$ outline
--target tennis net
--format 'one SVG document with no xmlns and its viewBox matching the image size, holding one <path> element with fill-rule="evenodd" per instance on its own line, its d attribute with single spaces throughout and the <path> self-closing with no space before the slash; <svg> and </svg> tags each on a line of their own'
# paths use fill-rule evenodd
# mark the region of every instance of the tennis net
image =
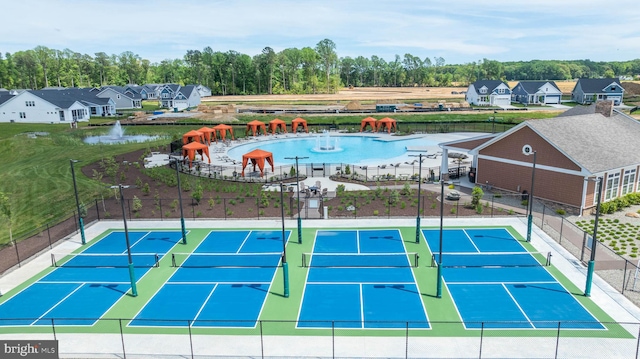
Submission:
<svg viewBox="0 0 640 359">
<path fill-rule="evenodd" d="M 302 253 L 302 267 L 338 267 L 347 268 L 351 267 L 355 268 L 378 267 L 417 267 L 419 257 L 418 253 Z"/>
<path fill-rule="evenodd" d="M 549 266 L 551 263 L 551 252 L 487 252 L 483 253 L 443 253 L 441 262 L 438 254 L 433 254 L 431 266 L 436 268 L 440 262 L 443 268 L 447 267 L 460 268 L 489 268 L 512 267 L 526 267 Z"/>
<path fill-rule="evenodd" d="M 278 267 L 282 254 L 280 252 L 271 252 L 267 253 L 176 253 L 172 254 L 172 267 L 201 268 L 225 268 L 251 268 Z"/>
<path fill-rule="evenodd" d="M 128 267 L 129 263 L 129 259 L 127 254 L 103 254 L 81 253 L 73 255 L 65 254 L 57 254 L 51 253 L 52 267 L 69 267 L 92 268 L 121 268 Z M 147 268 L 159 266 L 160 256 L 156 253 L 137 253 L 130 256 L 135 267 L 143 267 Z"/>
</svg>

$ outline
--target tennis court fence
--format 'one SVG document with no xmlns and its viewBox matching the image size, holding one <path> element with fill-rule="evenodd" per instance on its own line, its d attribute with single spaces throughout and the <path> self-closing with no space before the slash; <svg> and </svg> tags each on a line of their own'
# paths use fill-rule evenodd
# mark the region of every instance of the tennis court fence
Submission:
<svg viewBox="0 0 640 359">
<path fill-rule="evenodd" d="M 151 357 L 174 358 L 357 358 L 609 358 L 638 358 L 640 323 L 600 323 L 607 328 L 599 335 L 591 330 L 563 329 L 563 322 L 468 322 L 432 321 L 428 323 L 433 330 L 417 329 L 414 322 L 324 322 L 304 323 L 305 326 L 313 324 L 314 329 L 295 329 L 302 323 L 294 321 L 263 320 L 244 323 L 247 329 L 213 328 L 218 322 L 184 320 L 184 326 L 175 326 L 176 320 L 171 321 L 174 326 L 159 335 L 163 328 L 129 328 L 129 319 L 101 319 L 97 320 L 89 334 L 77 333 L 51 319 L 49 328 L 40 326 L 28 335 L 29 339 L 46 340 L 58 340 L 60 357 L 107 358 L 146 358 Z M 537 335 L 529 335 L 530 331 L 497 328 L 507 324 L 529 326 L 534 325 L 549 328 L 536 330 Z M 464 336 L 454 337 L 435 336 L 434 332 L 460 333 L 466 326 L 478 329 L 466 330 Z M 381 324 L 397 328 L 392 330 L 360 329 L 364 326 L 376 326 Z"/>
<path fill-rule="evenodd" d="M 595 271 L 597 275 L 630 300 L 636 305 L 640 305 L 640 262 L 625 257 L 619 254 L 612 248 L 597 240 L 595 251 Z M 562 216 L 557 214 L 553 209 L 536 200 L 534 208 L 534 224 L 541 229 L 554 240 L 572 254 L 577 260 L 586 265 L 591 258 L 592 246 L 592 234 L 584 230 Z M 625 238 L 625 234 L 621 234 L 621 243 L 630 238 Z M 523 216 L 522 220 L 527 221 Z"/>
</svg>

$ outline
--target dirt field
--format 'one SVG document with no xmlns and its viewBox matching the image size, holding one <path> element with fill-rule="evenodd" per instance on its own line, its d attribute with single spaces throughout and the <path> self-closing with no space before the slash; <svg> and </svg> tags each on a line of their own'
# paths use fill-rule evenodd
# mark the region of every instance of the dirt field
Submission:
<svg viewBox="0 0 640 359">
<path fill-rule="evenodd" d="M 327 94 L 283 95 L 258 95 L 236 96 L 214 96 L 203 98 L 202 102 L 244 103 L 248 102 L 281 101 L 324 101 L 379 100 L 386 103 L 390 103 L 394 100 L 416 100 L 416 102 L 438 99 L 451 99 L 464 100 L 464 95 L 459 93 L 468 89 L 466 87 L 374 87 L 369 87 L 365 88 L 344 88 L 336 94 Z M 455 92 L 458 94 L 451 94 Z"/>
</svg>

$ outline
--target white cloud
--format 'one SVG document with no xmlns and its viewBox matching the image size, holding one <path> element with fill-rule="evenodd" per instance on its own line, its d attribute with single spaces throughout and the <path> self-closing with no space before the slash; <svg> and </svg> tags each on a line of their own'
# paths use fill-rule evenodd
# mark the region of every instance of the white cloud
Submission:
<svg viewBox="0 0 640 359">
<path fill-rule="evenodd" d="M 152 61 L 182 57 L 187 49 L 202 49 L 209 45 L 216 51 L 236 50 L 253 56 L 269 45 L 278 51 L 288 47 L 313 47 L 325 37 L 336 43 L 339 56 L 370 56 L 375 54 L 391 60 L 394 54 L 410 53 L 422 57 L 442 56 L 449 63 L 462 63 L 484 58 L 503 60 L 528 60 L 536 58 L 590 58 L 594 60 L 630 60 L 640 54 L 639 8 L 634 0 L 619 0 L 614 7 L 581 0 L 539 0 L 532 4 L 502 0 L 488 2 L 464 0 L 398 1 L 279 0 L 209 1 L 185 0 L 179 1 L 159 0 L 151 2 L 120 0 L 22 0 L 3 4 L 3 23 L 0 29 L 0 52 L 12 52 L 29 49 L 39 45 L 91 54 L 100 51 L 118 54 L 124 51 L 132 51 Z"/>
</svg>

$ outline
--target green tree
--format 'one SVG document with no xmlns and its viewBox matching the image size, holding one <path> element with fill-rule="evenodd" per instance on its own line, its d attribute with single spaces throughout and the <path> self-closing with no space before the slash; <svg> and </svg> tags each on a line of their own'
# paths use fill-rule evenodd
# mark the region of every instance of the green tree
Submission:
<svg viewBox="0 0 640 359">
<path fill-rule="evenodd" d="M 326 76 L 327 93 L 331 93 L 330 88 L 330 80 L 329 80 L 331 72 L 335 65 L 337 61 L 336 46 L 332 40 L 328 39 L 324 39 L 316 45 L 316 51 L 321 59 L 321 60 Z"/>
</svg>

